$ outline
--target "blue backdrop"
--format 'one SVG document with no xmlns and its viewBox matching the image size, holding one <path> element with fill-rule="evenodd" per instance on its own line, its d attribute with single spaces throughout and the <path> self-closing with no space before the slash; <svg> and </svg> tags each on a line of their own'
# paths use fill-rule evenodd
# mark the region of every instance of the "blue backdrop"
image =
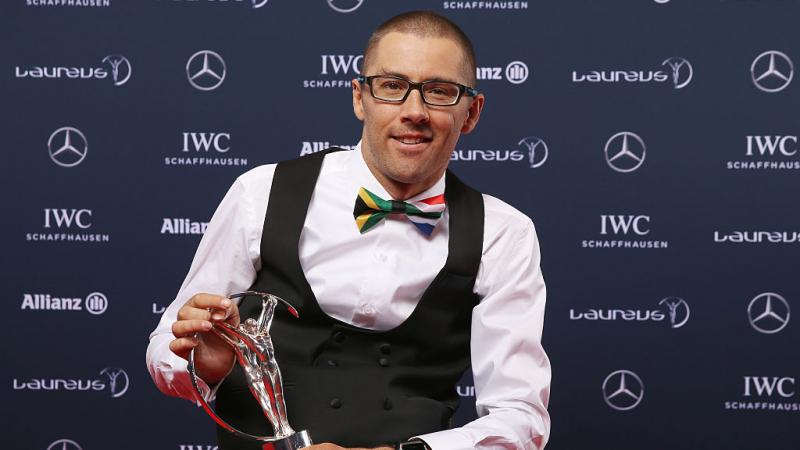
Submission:
<svg viewBox="0 0 800 450">
<path fill-rule="evenodd" d="M 358 74 L 364 44 L 371 30 L 389 16 L 410 9 L 432 9 L 457 21 L 473 39 L 478 57 L 479 88 L 487 95 L 486 107 L 477 131 L 459 141 L 451 167 L 472 186 L 502 198 L 531 216 L 538 228 L 549 295 L 543 340 L 553 364 L 551 449 L 797 449 L 800 327 L 790 313 L 800 300 L 797 272 L 800 212 L 797 207 L 800 91 L 792 63 L 800 62 L 800 2 L 787 0 L 442 1 L 426 0 L 6 0 L 0 7 L 2 145 L 8 157 L 0 167 L 7 200 L 2 230 L 5 304 L 3 317 L 4 449 L 214 449 L 213 426 L 201 409 L 158 393 L 144 367 L 146 339 L 183 280 L 205 224 L 235 176 L 253 167 L 338 145 L 354 145 L 361 126 L 352 114 L 349 81 Z M 458 388 L 463 400 L 458 423 L 474 418 L 473 393 L 468 378 Z"/>
</svg>

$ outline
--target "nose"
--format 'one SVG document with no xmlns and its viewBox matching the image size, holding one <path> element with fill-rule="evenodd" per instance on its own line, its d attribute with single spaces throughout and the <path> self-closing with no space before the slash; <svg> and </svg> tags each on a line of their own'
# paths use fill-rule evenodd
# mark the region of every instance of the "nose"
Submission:
<svg viewBox="0 0 800 450">
<path fill-rule="evenodd" d="M 401 117 L 403 121 L 408 121 L 415 124 L 425 123 L 429 120 L 429 116 L 427 106 L 423 101 L 421 93 L 418 89 L 413 89 L 408 95 L 408 96 L 402 105 Z"/>
</svg>

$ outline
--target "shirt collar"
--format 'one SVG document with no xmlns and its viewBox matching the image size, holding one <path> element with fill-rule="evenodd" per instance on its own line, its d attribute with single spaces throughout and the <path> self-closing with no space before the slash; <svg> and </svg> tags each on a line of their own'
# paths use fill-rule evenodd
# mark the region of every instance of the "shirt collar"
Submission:
<svg viewBox="0 0 800 450">
<path fill-rule="evenodd" d="M 373 175 L 366 163 L 363 156 L 361 141 L 359 141 L 355 148 L 347 168 L 347 171 L 357 185 L 356 189 L 363 187 L 384 199 L 392 199 L 392 197 Z M 429 188 L 410 198 L 404 201 L 412 202 L 433 197 L 444 194 L 445 190 L 445 174 L 441 174 L 443 175 Z"/>
</svg>

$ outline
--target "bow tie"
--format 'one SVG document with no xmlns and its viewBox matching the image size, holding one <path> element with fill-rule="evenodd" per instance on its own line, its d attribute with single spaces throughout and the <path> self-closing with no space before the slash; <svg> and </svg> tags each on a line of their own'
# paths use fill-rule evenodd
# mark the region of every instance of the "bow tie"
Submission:
<svg viewBox="0 0 800 450">
<path fill-rule="evenodd" d="M 420 231 L 429 236 L 431 235 L 438 220 L 442 215 L 445 208 L 444 194 L 412 202 L 407 202 L 392 200 L 384 200 L 363 187 L 359 190 L 356 200 L 353 214 L 358 228 L 361 233 L 366 232 L 390 214 L 404 214 Z"/>
</svg>

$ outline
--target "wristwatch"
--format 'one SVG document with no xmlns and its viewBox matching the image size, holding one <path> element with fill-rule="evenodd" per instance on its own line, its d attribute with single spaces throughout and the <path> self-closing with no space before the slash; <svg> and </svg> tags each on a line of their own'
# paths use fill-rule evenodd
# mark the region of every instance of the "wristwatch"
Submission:
<svg viewBox="0 0 800 450">
<path fill-rule="evenodd" d="M 413 439 L 406 441 L 397 443 L 395 447 L 396 450 L 431 450 L 431 448 L 423 441 L 419 439 Z"/>
</svg>

